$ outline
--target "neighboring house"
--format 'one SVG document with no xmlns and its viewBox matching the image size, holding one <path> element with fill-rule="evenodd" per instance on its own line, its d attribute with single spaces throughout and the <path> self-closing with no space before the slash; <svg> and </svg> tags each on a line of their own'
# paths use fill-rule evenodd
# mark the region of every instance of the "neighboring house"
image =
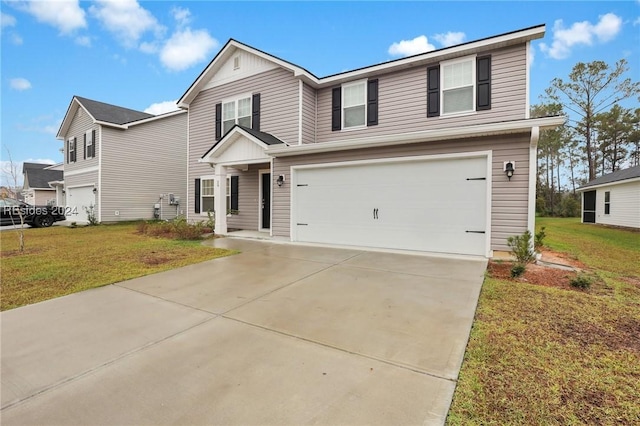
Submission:
<svg viewBox="0 0 640 426">
<path fill-rule="evenodd" d="M 563 117 L 529 118 L 529 97 L 530 41 L 544 37 L 545 26 L 538 26 L 321 78 L 303 68 L 235 40 L 229 40 L 179 100 L 177 105 L 188 110 L 188 220 L 202 220 L 208 211 L 215 211 L 216 233 L 224 234 L 236 229 L 263 231 L 265 236 L 303 242 L 489 256 L 495 251 L 508 251 L 507 237 L 535 229 L 536 150 L 539 132 L 565 122 Z"/>
<path fill-rule="evenodd" d="M 578 189 L 582 198 L 582 223 L 594 223 L 636 228 L 640 228 L 640 166 L 636 166 L 604 175 L 589 182 Z"/>
<path fill-rule="evenodd" d="M 187 115 L 185 111 L 177 111 L 157 116 L 76 96 L 72 100 L 56 137 L 64 142 L 64 187 L 68 221 L 87 222 L 87 209 L 92 209 L 98 222 L 111 222 L 154 218 L 154 213 L 163 219 L 172 219 L 184 213 L 186 193 Z"/>
<path fill-rule="evenodd" d="M 47 164 L 24 162 L 23 165 L 23 174 L 24 180 L 23 189 L 24 201 L 33 205 L 49 205 L 58 203 L 56 191 L 55 182 L 63 180 L 63 170 L 62 163 L 52 165 Z"/>
<path fill-rule="evenodd" d="M 23 201 L 23 197 L 20 190 L 18 193 L 12 189 L 8 187 L 4 186 L 0 186 L 0 198 L 10 198 L 17 199 Z"/>
</svg>

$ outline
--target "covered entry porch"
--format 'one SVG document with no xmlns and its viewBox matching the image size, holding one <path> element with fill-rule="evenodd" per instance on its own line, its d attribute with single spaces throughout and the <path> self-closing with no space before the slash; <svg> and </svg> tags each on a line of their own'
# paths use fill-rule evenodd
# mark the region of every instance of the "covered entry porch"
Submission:
<svg viewBox="0 0 640 426">
<path fill-rule="evenodd" d="M 272 159 L 263 151 L 270 145 L 284 143 L 272 135 L 236 125 L 202 157 L 200 161 L 208 163 L 214 168 L 212 197 L 210 187 L 206 196 L 203 192 L 203 208 L 206 212 L 205 201 L 214 214 L 216 234 L 227 235 L 232 232 L 245 231 L 264 236 L 271 236 L 272 204 L 272 189 L 277 183 L 272 174 Z"/>
</svg>

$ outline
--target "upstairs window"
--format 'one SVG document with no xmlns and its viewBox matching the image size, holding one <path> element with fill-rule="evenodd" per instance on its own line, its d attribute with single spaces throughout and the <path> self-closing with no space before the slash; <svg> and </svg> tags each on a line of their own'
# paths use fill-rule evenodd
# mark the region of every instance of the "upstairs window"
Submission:
<svg viewBox="0 0 640 426">
<path fill-rule="evenodd" d="M 474 111 L 475 99 L 475 58 L 465 58 L 467 59 L 441 63 L 442 93 L 442 113 L 446 114 L 461 113 Z"/>
<path fill-rule="evenodd" d="M 366 122 L 366 80 L 353 83 L 342 85 L 342 128 L 345 129 L 365 126 Z"/>
<path fill-rule="evenodd" d="M 251 117 L 252 113 L 251 106 L 251 96 L 247 96 L 239 99 L 237 99 L 222 103 L 222 133 L 225 134 L 236 124 L 249 128 L 251 127 Z"/>
<path fill-rule="evenodd" d="M 77 140 L 74 136 L 74 138 L 70 138 L 67 142 L 67 163 L 72 163 L 76 162 L 76 152 Z"/>
<path fill-rule="evenodd" d="M 84 159 L 85 158 L 94 158 L 95 156 L 95 139 L 96 131 L 94 130 L 90 130 L 85 133 Z"/>
</svg>

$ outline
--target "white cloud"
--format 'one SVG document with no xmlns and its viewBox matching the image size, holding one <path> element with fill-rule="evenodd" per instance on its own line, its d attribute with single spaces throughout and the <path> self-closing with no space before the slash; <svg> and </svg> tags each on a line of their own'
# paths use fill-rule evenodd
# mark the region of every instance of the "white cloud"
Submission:
<svg viewBox="0 0 640 426">
<path fill-rule="evenodd" d="M 17 7 L 34 16 L 39 22 L 46 23 L 55 27 L 63 34 L 68 34 L 74 31 L 87 26 L 85 16 L 85 12 L 80 6 L 78 0 L 58 0 L 54 1 L 36 1 L 20 2 Z"/>
<path fill-rule="evenodd" d="M 635 19 L 632 24 L 634 25 L 632 26 L 635 26 L 640 25 L 640 17 L 639 17 Z"/>
<path fill-rule="evenodd" d="M 172 101 L 165 101 L 151 104 L 149 107 L 144 110 L 144 112 L 155 115 L 159 115 L 180 109 L 177 106 L 177 99 Z"/>
<path fill-rule="evenodd" d="M 17 45 L 21 45 L 23 44 L 23 40 L 22 37 L 18 34 L 17 33 L 13 33 L 12 35 L 11 33 L 11 40 L 13 44 Z"/>
<path fill-rule="evenodd" d="M 437 34 L 432 37 L 442 45 L 442 46 L 447 47 L 463 43 L 466 37 L 465 32 L 452 32 L 450 31 L 446 33 Z"/>
<path fill-rule="evenodd" d="M 176 31 L 161 49 L 160 58 L 164 66 L 173 71 L 180 71 L 188 68 L 199 62 L 206 60 L 210 55 L 213 49 L 219 45 L 218 41 L 210 36 L 206 30 L 196 30 L 192 31 L 189 27 L 185 29 Z"/>
<path fill-rule="evenodd" d="M 158 37 L 165 31 L 164 27 L 160 25 L 155 17 L 147 10 L 140 6 L 136 0 L 121 0 L 117 1 L 105 0 L 98 0 L 96 5 L 92 5 L 89 9 L 92 15 L 96 17 L 102 24 L 122 42 L 125 47 L 135 47 L 140 39 L 145 33 L 151 31 Z"/>
<path fill-rule="evenodd" d="M 11 15 L 10 15 L 0 12 L 0 27 L 3 28 L 8 27 L 12 27 L 16 25 L 16 18 Z"/>
<path fill-rule="evenodd" d="M 48 164 L 56 164 L 57 162 L 51 159 L 46 158 L 42 159 L 43 158 L 37 159 L 30 158 L 25 160 L 23 161 L 25 162 L 33 163 Z"/>
<path fill-rule="evenodd" d="M 142 42 L 139 47 L 140 51 L 144 53 L 151 54 L 153 54 L 159 51 L 159 48 L 158 43 L 154 42 Z"/>
<path fill-rule="evenodd" d="M 529 67 L 532 67 L 534 63 L 535 59 L 535 49 L 533 45 L 531 44 L 529 47 Z"/>
<path fill-rule="evenodd" d="M 75 39 L 76 44 L 80 45 L 81 46 L 90 47 L 91 45 L 91 38 L 88 36 L 80 36 Z"/>
<path fill-rule="evenodd" d="M 425 35 L 421 35 L 411 40 L 402 40 L 398 42 L 393 43 L 388 49 L 388 53 L 393 56 L 409 56 L 430 51 L 435 50 L 435 46 L 429 43 L 427 38 Z"/>
<path fill-rule="evenodd" d="M 603 43 L 612 40 L 620 31 L 622 27 L 622 19 L 613 13 L 608 13 L 599 17 L 599 21 L 595 25 L 587 21 L 573 23 L 570 28 L 565 28 L 561 19 L 555 21 L 553 29 L 553 40 L 550 46 L 545 43 L 540 44 L 541 51 L 547 55 L 555 59 L 563 59 L 568 57 L 571 53 L 571 48 L 577 45 L 585 45 L 590 46 L 593 44 L 594 38 Z"/>
<path fill-rule="evenodd" d="M 10 81 L 10 87 L 15 90 L 22 91 L 30 89 L 32 86 L 30 82 L 27 79 L 23 78 L 12 78 Z"/>
<path fill-rule="evenodd" d="M 179 7 L 175 7 L 171 9 L 171 13 L 176 21 L 179 28 L 183 27 L 187 25 L 191 22 L 191 13 L 188 9 L 184 9 Z"/>
</svg>

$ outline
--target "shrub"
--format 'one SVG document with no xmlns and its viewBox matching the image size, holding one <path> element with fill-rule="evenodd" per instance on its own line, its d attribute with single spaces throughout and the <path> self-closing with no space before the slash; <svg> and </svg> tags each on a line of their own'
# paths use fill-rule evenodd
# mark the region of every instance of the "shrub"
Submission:
<svg viewBox="0 0 640 426">
<path fill-rule="evenodd" d="M 91 205 L 87 207 L 84 207 L 84 209 L 87 214 L 87 218 L 89 226 L 94 226 L 99 224 L 97 217 L 95 212 L 94 205 Z"/>
<path fill-rule="evenodd" d="M 577 276 L 570 281 L 571 286 L 582 289 L 589 289 L 593 281 L 593 277 L 583 273 L 579 273 Z"/>
<path fill-rule="evenodd" d="M 507 244 L 510 248 L 518 263 L 524 265 L 533 261 L 534 257 L 534 253 L 531 246 L 532 237 L 531 232 L 527 230 L 521 235 L 511 236 L 507 238 Z"/>
<path fill-rule="evenodd" d="M 543 227 L 542 227 L 540 231 L 535 234 L 534 239 L 534 249 L 537 253 L 544 245 L 544 241 L 543 241 L 546 236 L 545 229 L 547 228 Z"/>
<path fill-rule="evenodd" d="M 519 263 L 515 263 L 511 269 L 511 276 L 512 278 L 516 278 L 520 276 L 524 273 L 526 269 L 526 265 Z"/>
<path fill-rule="evenodd" d="M 146 234 L 148 229 L 149 225 L 146 221 L 141 221 L 136 225 L 137 233 L 142 234 Z"/>
</svg>

